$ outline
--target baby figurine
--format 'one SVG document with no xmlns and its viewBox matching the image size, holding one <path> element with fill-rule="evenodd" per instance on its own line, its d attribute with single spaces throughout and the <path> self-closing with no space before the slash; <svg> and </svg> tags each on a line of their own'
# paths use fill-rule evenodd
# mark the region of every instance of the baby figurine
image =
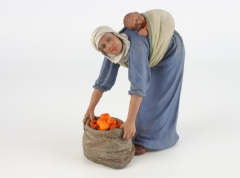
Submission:
<svg viewBox="0 0 240 178">
<path fill-rule="evenodd" d="M 148 26 L 147 22 L 144 17 L 137 12 L 133 12 L 126 14 L 124 17 L 123 21 L 124 27 L 128 28 L 127 29 L 131 30 L 140 31 L 137 33 L 141 36 L 147 36 L 148 34 Z"/>
</svg>

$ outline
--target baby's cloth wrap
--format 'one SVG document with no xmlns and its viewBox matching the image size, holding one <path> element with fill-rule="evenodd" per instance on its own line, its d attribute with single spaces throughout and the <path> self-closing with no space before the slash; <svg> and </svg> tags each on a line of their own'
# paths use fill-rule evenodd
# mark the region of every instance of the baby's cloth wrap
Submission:
<svg viewBox="0 0 240 178">
<path fill-rule="evenodd" d="M 159 9 L 153 9 L 155 10 L 150 10 L 140 14 L 145 17 L 148 25 L 148 36 L 150 44 L 150 55 L 149 66 L 152 67 L 156 66 L 162 59 L 167 50 L 171 40 L 173 34 L 175 29 L 175 25 L 174 20 L 170 13 L 166 11 Z M 128 63 L 120 61 L 119 64 L 125 67 L 128 67 Z"/>
</svg>

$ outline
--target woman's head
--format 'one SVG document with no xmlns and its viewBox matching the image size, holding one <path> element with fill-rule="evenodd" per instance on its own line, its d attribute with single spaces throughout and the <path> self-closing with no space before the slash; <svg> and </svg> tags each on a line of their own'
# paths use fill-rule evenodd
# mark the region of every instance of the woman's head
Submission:
<svg viewBox="0 0 240 178">
<path fill-rule="evenodd" d="M 122 33 L 120 34 L 109 27 L 105 26 L 101 26 L 97 28 L 96 28 L 92 34 L 91 39 L 91 43 L 92 45 L 96 50 L 101 52 L 102 54 L 113 62 L 116 63 L 123 60 L 126 61 L 127 55 L 130 45 L 127 35 L 126 35 Z"/>
<path fill-rule="evenodd" d="M 93 32 L 91 41 L 94 48 L 99 51 L 108 54 L 115 55 L 119 54 L 122 50 L 122 41 L 113 33 L 117 33 L 109 27 L 105 26 L 100 26 L 102 27 L 99 27 Z"/>
</svg>

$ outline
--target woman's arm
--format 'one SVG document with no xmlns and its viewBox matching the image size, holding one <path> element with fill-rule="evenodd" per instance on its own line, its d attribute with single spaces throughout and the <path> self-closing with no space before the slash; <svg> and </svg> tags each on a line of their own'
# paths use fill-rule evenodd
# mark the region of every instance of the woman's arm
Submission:
<svg viewBox="0 0 240 178">
<path fill-rule="evenodd" d="M 136 131 L 135 123 L 136 121 L 136 116 L 138 112 L 142 99 L 142 97 L 137 95 L 131 95 L 131 99 L 130 100 L 128 114 L 126 122 L 123 124 L 122 128 L 124 128 L 124 133 L 123 138 L 125 139 L 129 139 L 133 137 Z"/>
<path fill-rule="evenodd" d="M 97 80 L 95 82 L 94 87 L 93 85 L 94 90 L 92 94 L 90 102 L 87 110 L 84 116 L 83 122 L 84 124 L 85 125 L 87 118 L 94 119 L 95 117 L 94 111 L 96 106 L 100 100 L 103 94 L 103 92 L 110 90 L 114 84 L 116 79 L 119 67 L 119 64 L 115 64 L 110 61 L 106 58 L 104 58 L 101 70 Z"/>
<path fill-rule="evenodd" d="M 94 86 L 92 86 L 96 89 L 99 89 L 105 91 L 106 91 L 110 90 L 115 83 L 118 72 L 118 70 L 120 66 L 119 64 L 115 64 L 105 57 L 103 61 L 99 76 L 98 75 L 98 79 L 95 82 Z"/>
<path fill-rule="evenodd" d="M 148 62 L 149 50 L 149 46 L 146 38 L 140 37 L 138 35 L 134 35 L 136 36 L 136 40 L 132 39 L 131 43 L 131 47 L 129 53 L 129 59 L 128 63 L 129 71 L 129 80 L 131 84 L 129 93 L 131 97 L 129 105 L 128 115 L 126 121 L 123 125 L 124 130 L 124 134 L 123 138 L 129 139 L 133 137 L 136 131 L 136 126 L 135 121 L 136 123 L 137 116 L 143 97 L 147 96 L 146 95 L 146 92 L 151 80 L 151 75 L 150 68 Z"/>
<path fill-rule="evenodd" d="M 94 111 L 96 106 L 100 100 L 102 96 L 104 91 L 103 91 L 99 89 L 94 89 L 94 90 L 91 97 L 90 103 L 86 112 L 84 116 L 83 123 L 85 125 L 87 119 L 90 118 L 92 121 L 95 117 Z"/>
</svg>

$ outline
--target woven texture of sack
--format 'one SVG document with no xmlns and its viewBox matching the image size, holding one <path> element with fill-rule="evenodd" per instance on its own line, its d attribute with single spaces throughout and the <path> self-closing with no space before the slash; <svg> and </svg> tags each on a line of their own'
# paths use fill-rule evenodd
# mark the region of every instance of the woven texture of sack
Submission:
<svg viewBox="0 0 240 178">
<path fill-rule="evenodd" d="M 104 165 L 112 168 L 119 169 L 126 167 L 134 157 L 135 148 L 131 140 L 132 139 L 123 139 L 123 129 L 119 128 L 104 131 L 102 130 L 96 130 L 89 125 L 91 119 L 87 119 L 85 127 L 84 125 L 84 132 L 82 141 L 84 154 L 88 159 L 96 163 Z M 123 123 L 120 119 L 115 118 L 113 119 L 119 120 Z"/>
</svg>

